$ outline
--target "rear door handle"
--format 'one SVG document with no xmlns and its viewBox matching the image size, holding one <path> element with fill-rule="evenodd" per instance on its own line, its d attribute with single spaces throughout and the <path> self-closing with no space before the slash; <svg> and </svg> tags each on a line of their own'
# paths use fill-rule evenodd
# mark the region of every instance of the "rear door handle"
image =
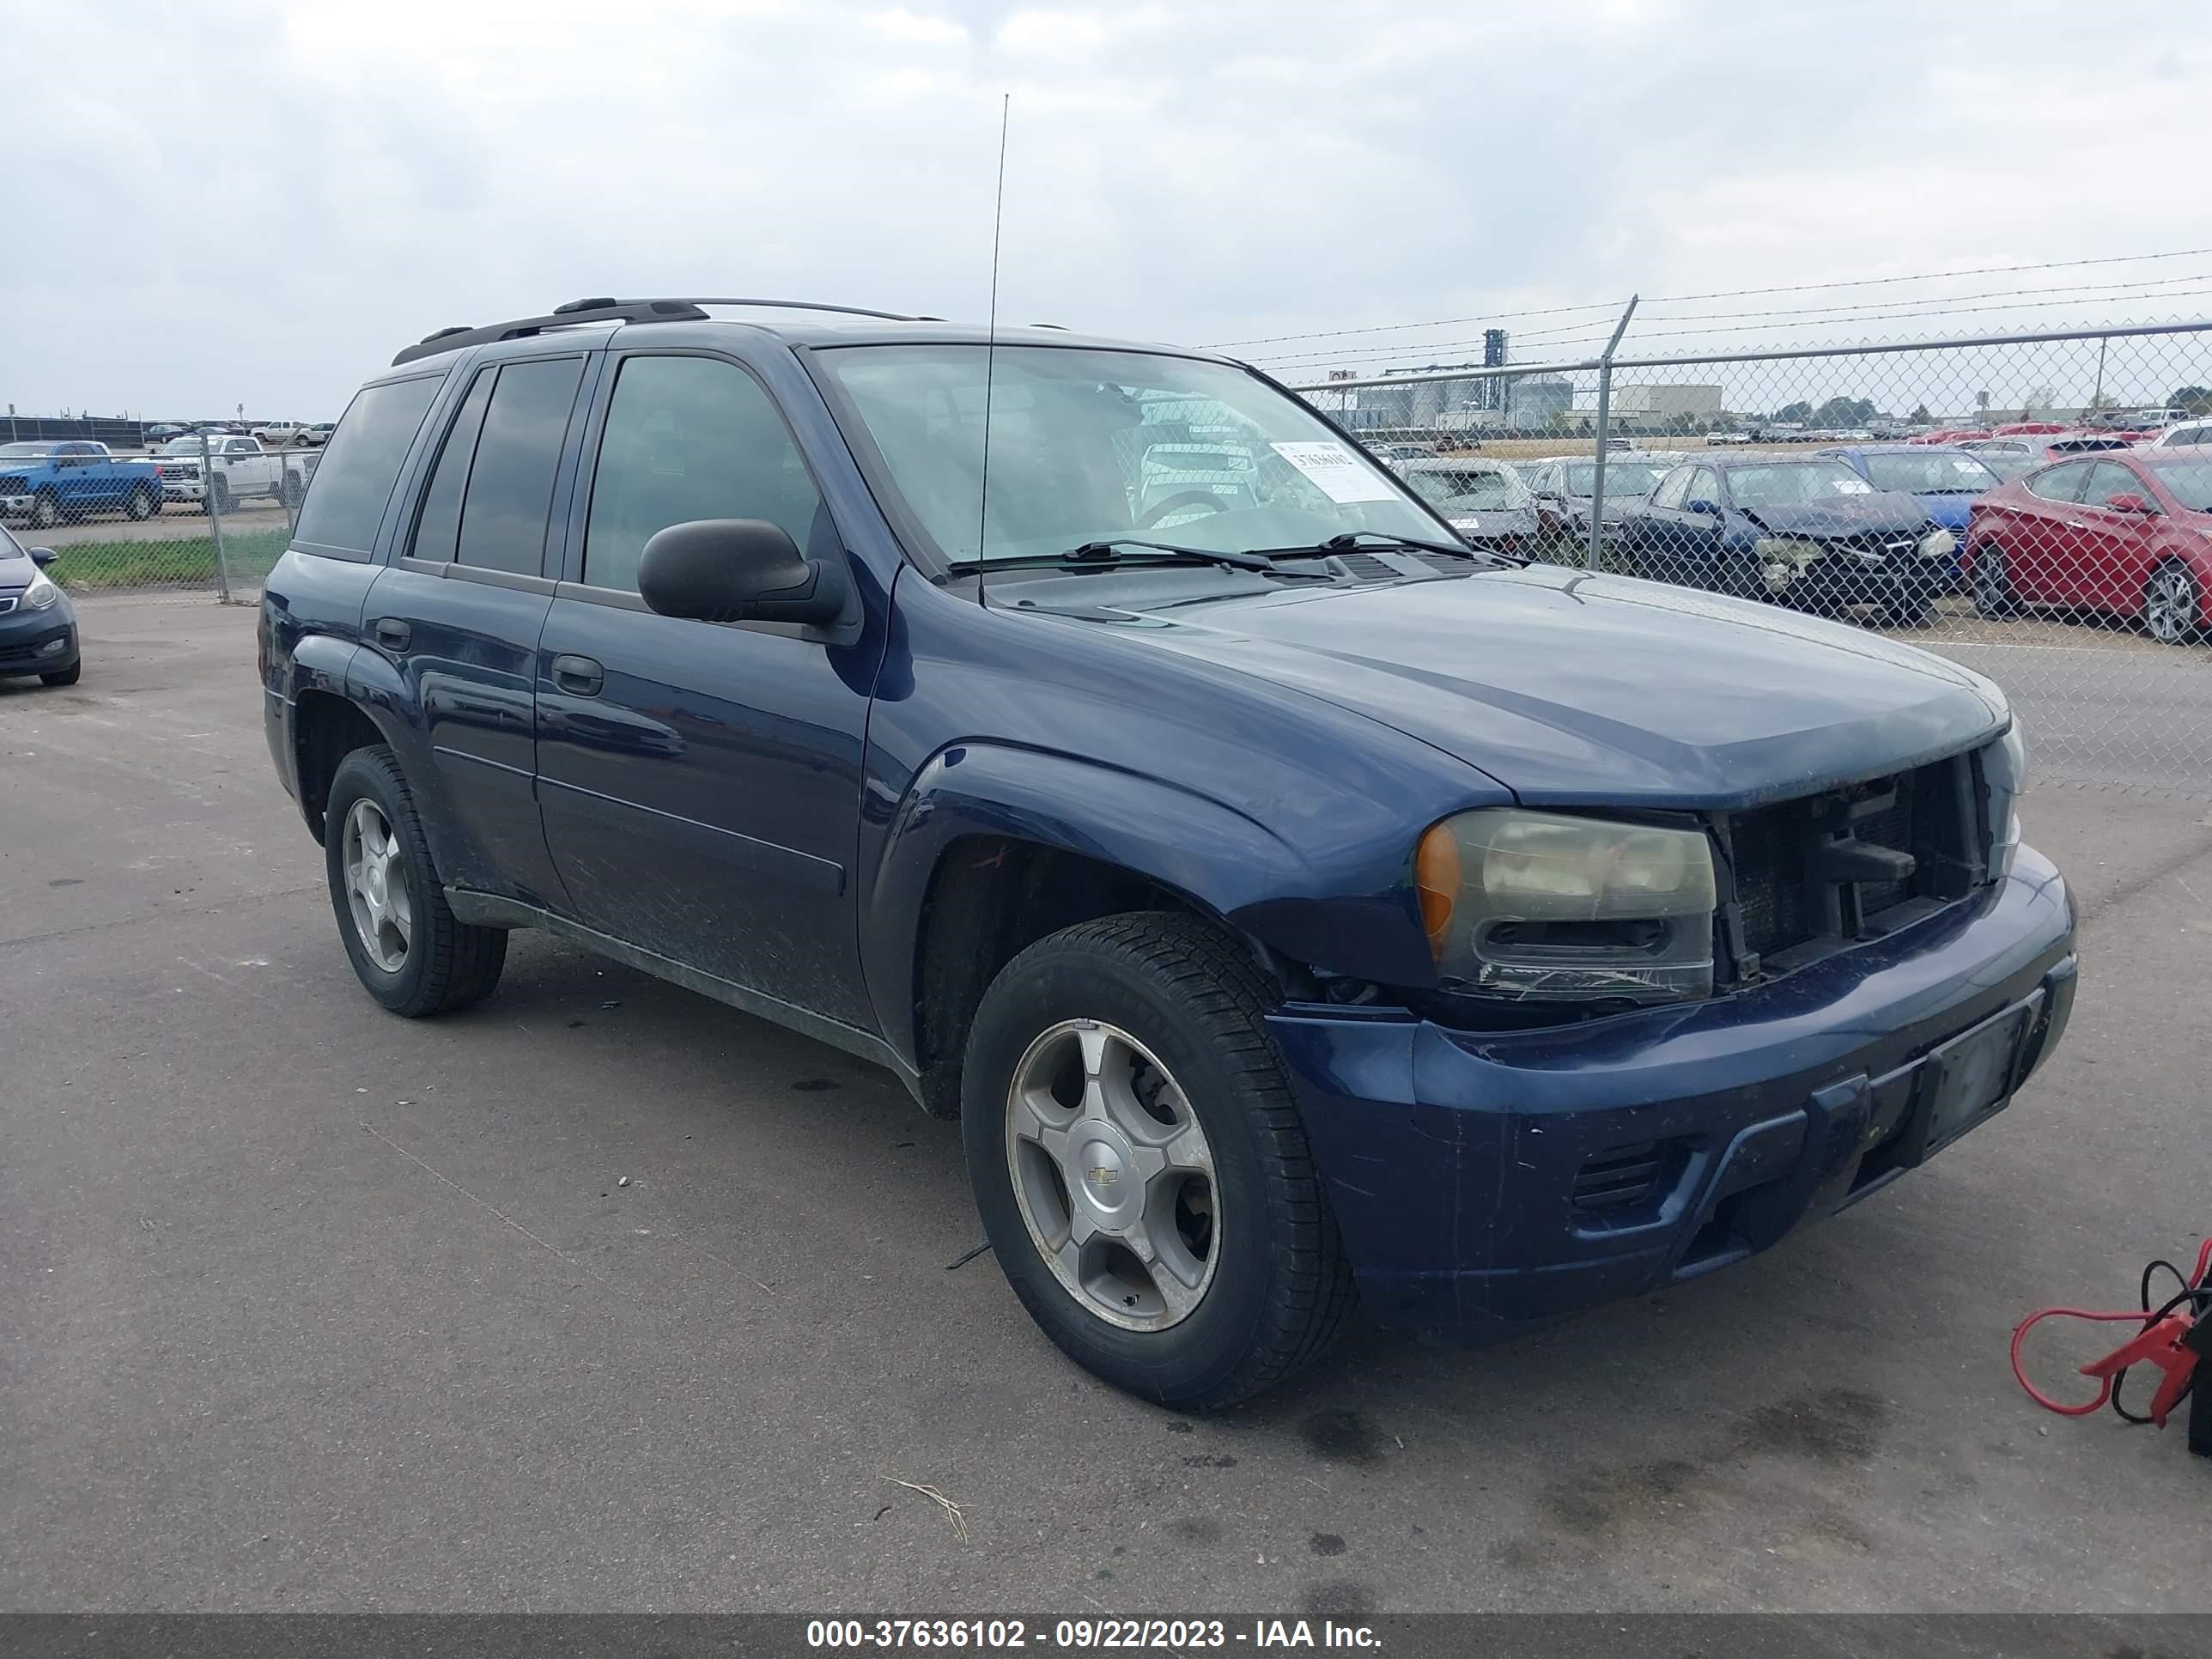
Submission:
<svg viewBox="0 0 2212 1659">
<path fill-rule="evenodd" d="M 395 651 L 404 651 L 411 641 L 411 629 L 409 623 L 400 619 L 386 617 L 377 619 L 374 625 L 374 637 L 380 644 Z"/>
<path fill-rule="evenodd" d="M 605 684 L 602 664 L 587 657 L 565 653 L 554 657 L 551 666 L 552 678 L 556 687 L 573 695 L 588 696 L 598 696 Z"/>
</svg>

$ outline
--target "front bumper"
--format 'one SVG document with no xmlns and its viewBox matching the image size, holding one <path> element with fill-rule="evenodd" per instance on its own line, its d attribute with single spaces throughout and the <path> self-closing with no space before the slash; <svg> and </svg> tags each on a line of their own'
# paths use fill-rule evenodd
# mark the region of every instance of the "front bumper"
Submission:
<svg viewBox="0 0 2212 1659">
<path fill-rule="evenodd" d="M 206 490 L 204 483 L 198 480 L 174 480 L 164 477 L 161 483 L 164 502 L 197 501 L 204 499 Z"/>
<path fill-rule="evenodd" d="M 1849 547 L 1821 550 L 1817 556 L 1787 558 L 1751 556 L 1756 578 L 1765 592 L 1778 600 L 1837 604 L 1899 604 L 1929 599 L 1946 590 L 1955 574 L 1957 549 L 1939 558 L 1914 555 L 1869 557 Z"/>
<path fill-rule="evenodd" d="M 1487 1341 L 1729 1264 L 1881 1188 L 1995 1113 L 2057 1044 L 2071 1009 L 2075 978 L 2073 905 L 2054 866 L 2023 847 L 2011 874 L 1975 899 L 1751 991 L 1556 1029 L 1485 1033 L 1453 1030 L 1401 1012 L 1294 1005 L 1270 1019 L 1367 1307 L 1382 1323 Z"/>
<path fill-rule="evenodd" d="M 79 639 L 73 613 L 66 599 L 41 611 L 17 607 L 0 615 L 0 677 L 24 676 L 63 672 L 77 662 L 80 652 Z"/>
</svg>

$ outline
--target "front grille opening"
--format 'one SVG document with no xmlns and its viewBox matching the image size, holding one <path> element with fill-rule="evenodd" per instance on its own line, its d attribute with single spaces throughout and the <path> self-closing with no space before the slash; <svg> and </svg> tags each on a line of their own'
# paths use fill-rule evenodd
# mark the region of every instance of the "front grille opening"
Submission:
<svg viewBox="0 0 2212 1659">
<path fill-rule="evenodd" d="M 1572 1196 L 1573 1207 L 1583 1214 L 1613 1217 L 1646 1206 L 1680 1168 L 1683 1143 L 1674 1139 L 1652 1139 L 1613 1148 L 1586 1158 L 1575 1178 Z"/>
<path fill-rule="evenodd" d="M 1966 890 L 1971 831 L 1962 757 L 1838 790 L 1729 815 L 1724 823 L 1725 850 L 1731 875 L 1738 963 L 1791 956 L 1826 938 L 1838 942 L 1881 933 L 1871 920 L 1914 901 L 1960 897 Z M 1915 862 L 1910 873 L 1837 880 L 1837 842 L 1910 854 Z"/>
</svg>

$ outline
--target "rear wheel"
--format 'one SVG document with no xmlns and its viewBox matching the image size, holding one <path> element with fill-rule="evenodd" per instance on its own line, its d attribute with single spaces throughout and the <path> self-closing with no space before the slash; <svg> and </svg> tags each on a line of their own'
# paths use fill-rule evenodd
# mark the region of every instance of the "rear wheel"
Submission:
<svg viewBox="0 0 2212 1659">
<path fill-rule="evenodd" d="M 1178 1409 L 1206 1410 L 1233 1405 L 1310 1364 L 1340 1328 L 1352 1295 L 1348 1267 L 1264 1018 L 1279 997 L 1245 951 L 1195 917 L 1142 912 L 1081 925 L 1038 941 L 1009 963 L 988 990 L 972 1026 L 963 1073 L 963 1140 L 980 1213 L 1003 1271 L 1032 1318 L 1070 1357 L 1115 1386 Z"/>
<path fill-rule="evenodd" d="M 160 501 L 158 495 L 150 488 L 143 485 L 134 489 L 126 501 L 125 510 L 127 517 L 133 520 L 143 520 L 151 517 L 159 510 Z"/>
<path fill-rule="evenodd" d="M 407 781 L 390 749 L 380 745 L 355 750 L 340 763 L 331 785 L 325 812 L 325 843 L 331 896 L 344 946 L 362 985 L 387 1009 L 411 1018 L 459 1008 L 480 1000 L 495 987 L 504 964 L 506 931 L 463 924 L 448 907 Z"/>
<path fill-rule="evenodd" d="M 2197 578 L 2185 564 L 2172 561 L 2155 570 L 2145 584 L 2141 614 L 2146 630 L 2161 643 L 2180 645 L 2191 642 L 2201 631 L 2202 597 Z"/>
<path fill-rule="evenodd" d="M 29 521 L 32 527 L 39 529 L 51 528 L 59 523 L 62 515 L 58 501 L 50 491 L 42 491 L 33 498 Z"/>
<path fill-rule="evenodd" d="M 1978 614 L 1988 620 L 2010 620 L 2019 614 L 2019 603 L 2011 585 L 2002 550 L 1993 544 L 1985 544 L 1970 552 L 1972 593 Z"/>
</svg>

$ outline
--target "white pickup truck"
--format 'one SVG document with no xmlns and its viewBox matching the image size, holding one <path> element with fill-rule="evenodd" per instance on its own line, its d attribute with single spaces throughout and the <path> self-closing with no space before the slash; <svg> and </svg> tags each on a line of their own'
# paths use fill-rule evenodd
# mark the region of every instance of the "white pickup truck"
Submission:
<svg viewBox="0 0 2212 1659">
<path fill-rule="evenodd" d="M 228 510 L 233 502 L 256 497 L 294 506 L 301 499 L 311 470 L 301 454 L 267 451 L 256 438 L 234 434 L 209 434 L 204 439 L 196 435 L 171 440 L 156 453 L 164 502 L 194 502 L 206 512 L 211 495 L 216 511 Z M 202 443 L 207 447 L 204 465 Z M 211 465 L 212 477 L 203 474 Z"/>
</svg>

